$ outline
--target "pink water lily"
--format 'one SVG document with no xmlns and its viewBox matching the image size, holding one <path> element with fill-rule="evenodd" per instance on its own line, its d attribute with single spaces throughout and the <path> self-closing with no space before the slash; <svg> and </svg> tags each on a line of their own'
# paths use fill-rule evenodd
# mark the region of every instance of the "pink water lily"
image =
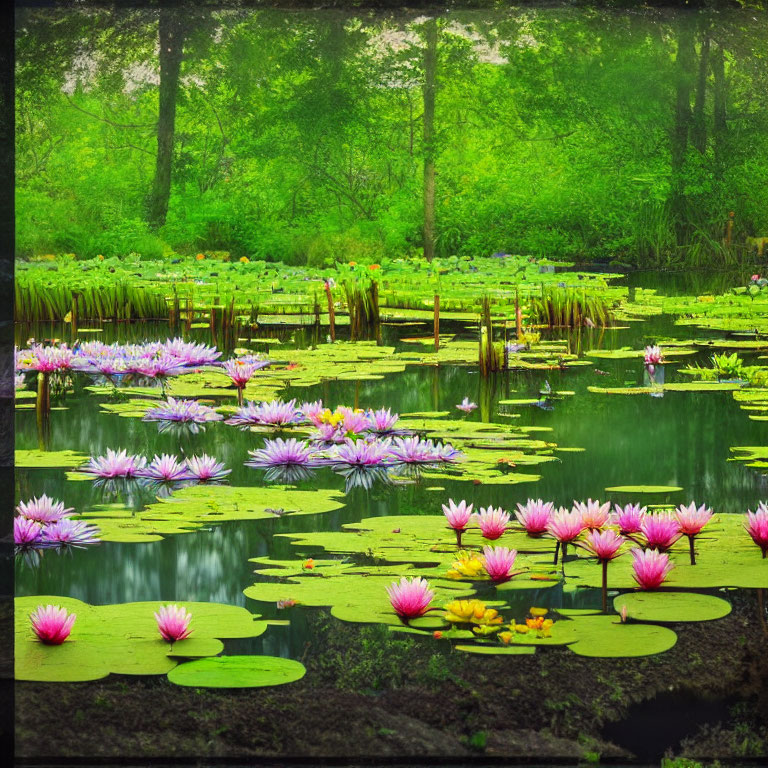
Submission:
<svg viewBox="0 0 768 768">
<path fill-rule="evenodd" d="M 250 363 L 239 358 L 235 358 L 226 361 L 223 365 L 224 370 L 238 389 L 244 388 L 253 376 L 260 368 L 256 363 Z"/>
<path fill-rule="evenodd" d="M 615 504 L 615 510 L 611 522 L 619 527 L 620 532 L 623 534 L 637 533 L 641 531 L 642 521 L 647 511 L 647 507 L 629 503 L 622 507 Z"/>
<path fill-rule="evenodd" d="M 133 455 L 128 455 L 126 449 L 118 452 L 108 448 L 105 456 L 91 457 L 88 464 L 81 468 L 81 472 L 92 474 L 102 478 L 110 479 L 121 477 L 127 478 L 137 476 L 147 463 L 145 458 Z"/>
<path fill-rule="evenodd" d="M 33 344 L 30 348 L 19 352 L 19 369 L 24 370 L 32 370 L 47 374 L 70 369 L 73 358 L 73 352 L 66 345 L 56 346 L 45 346 L 38 344 Z"/>
<path fill-rule="evenodd" d="M 549 521 L 554 511 L 554 503 L 541 500 L 528 499 L 525 505 L 517 503 L 518 510 L 515 514 L 518 521 L 530 536 L 537 536 L 546 532 Z"/>
<path fill-rule="evenodd" d="M 69 614 L 66 609 L 59 606 L 49 605 L 39 605 L 35 611 L 30 615 L 30 619 L 33 631 L 39 640 L 46 645 L 60 645 L 69 637 L 76 618 L 76 614 Z"/>
<path fill-rule="evenodd" d="M 425 579 L 420 577 L 414 577 L 410 579 L 402 577 L 399 583 L 394 582 L 386 588 L 392 607 L 397 615 L 404 621 L 419 617 L 426 613 L 435 594 L 430 588 L 429 582 Z"/>
<path fill-rule="evenodd" d="M 219 481 L 231 473 L 231 469 L 226 469 L 224 464 L 219 462 L 214 458 L 204 454 L 201 456 L 191 456 L 186 459 L 186 465 L 189 472 L 192 477 L 200 482 Z"/>
<path fill-rule="evenodd" d="M 490 540 L 495 540 L 501 537 L 507 529 L 510 519 L 510 514 L 500 507 L 496 508 L 490 506 L 486 508 L 480 508 L 479 513 L 475 513 L 472 517 L 480 529 L 483 537 Z"/>
<path fill-rule="evenodd" d="M 247 462 L 250 466 L 265 467 L 286 465 L 309 466 L 316 466 L 319 461 L 314 451 L 306 441 L 301 441 L 294 438 L 286 440 L 277 438 L 273 440 L 267 439 L 263 448 L 249 452 L 251 459 Z"/>
<path fill-rule="evenodd" d="M 456 460 L 462 453 L 455 449 L 449 444 L 436 444 L 431 440 L 423 440 L 417 436 L 405 437 L 395 437 L 392 444 L 391 452 L 396 461 L 410 464 L 427 463 L 448 462 Z"/>
<path fill-rule="evenodd" d="M 592 530 L 601 528 L 609 521 L 610 501 L 602 504 L 598 501 L 594 501 L 590 498 L 587 502 L 582 502 L 574 501 L 574 505 L 573 509 L 580 513 L 583 527 Z"/>
<path fill-rule="evenodd" d="M 680 526 L 677 520 L 669 513 L 658 512 L 651 514 L 645 514 L 641 524 L 641 531 L 646 540 L 646 547 L 664 552 L 670 548 L 678 541 L 681 536 Z"/>
<path fill-rule="evenodd" d="M 65 508 L 64 503 L 49 497 L 44 494 L 41 497 L 32 499 L 26 502 L 21 502 L 16 508 L 17 513 L 23 517 L 44 524 L 55 522 L 69 515 L 73 512 L 73 508 Z"/>
<path fill-rule="evenodd" d="M 764 502 L 760 502 L 755 512 L 748 510 L 745 516 L 744 527 L 754 542 L 761 550 L 763 559 L 768 557 L 768 505 Z"/>
<path fill-rule="evenodd" d="M 353 466 L 366 467 L 381 466 L 389 461 L 389 441 L 368 441 L 360 439 L 356 441 L 348 440 L 343 444 L 339 445 L 332 455 L 332 461 Z"/>
<path fill-rule="evenodd" d="M 143 417 L 143 421 L 165 421 L 203 423 L 222 420 L 223 416 L 213 409 L 200 403 L 195 400 L 175 399 L 169 396 L 167 400 L 149 409 Z"/>
<path fill-rule="evenodd" d="M 449 527 L 455 531 L 457 542 L 457 547 L 461 549 L 461 538 L 471 518 L 473 509 L 473 505 L 463 500 L 456 504 L 453 499 L 449 499 L 448 505 L 443 504 L 442 508 L 448 523 Z"/>
<path fill-rule="evenodd" d="M 694 539 L 702 530 L 712 517 L 712 509 L 703 504 L 697 508 L 695 502 L 691 502 L 689 506 L 679 505 L 676 511 L 675 518 L 678 524 L 680 532 L 687 537 L 689 541 L 690 559 L 691 565 L 696 565 Z"/>
<path fill-rule="evenodd" d="M 173 643 L 177 641 L 186 639 L 191 633 L 189 626 L 192 616 L 185 607 L 173 604 L 162 606 L 154 615 L 157 622 L 158 629 L 162 637 L 166 642 Z"/>
<path fill-rule="evenodd" d="M 100 529 L 94 525 L 90 525 L 83 521 L 76 521 L 69 518 L 63 518 L 58 521 L 46 526 L 42 533 L 42 541 L 48 545 L 83 545 L 97 543 L 100 537 Z"/>
<path fill-rule="evenodd" d="M 298 412 L 307 420 L 317 427 L 322 423 L 321 417 L 325 410 L 322 399 L 312 402 L 303 402 L 298 408 Z"/>
<path fill-rule="evenodd" d="M 516 550 L 505 547 L 498 547 L 484 546 L 483 551 L 484 568 L 493 582 L 500 583 L 507 581 L 514 575 L 512 571 L 517 554 Z"/>
<path fill-rule="evenodd" d="M 389 408 L 386 409 L 382 408 L 375 411 L 368 411 L 367 416 L 370 431 L 380 434 L 388 434 L 394 431 L 395 425 L 399 419 L 399 415 L 395 413 L 391 413 Z"/>
<path fill-rule="evenodd" d="M 342 415 L 342 420 L 340 430 L 349 435 L 358 435 L 370 430 L 370 422 L 366 414 L 361 411 L 357 411 L 344 406 L 337 407 L 337 413 Z"/>
<path fill-rule="evenodd" d="M 227 420 L 226 424 L 241 426 L 256 425 L 278 427 L 295 424 L 300 418 L 300 414 L 295 405 L 295 399 L 286 403 L 279 400 L 274 400 L 270 402 L 262 402 L 258 405 L 250 401 L 246 406 L 239 409 L 234 416 Z"/>
<path fill-rule="evenodd" d="M 344 433 L 335 425 L 328 423 L 320 423 L 317 428 L 316 434 L 314 438 L 317 442 L 324 443 L 331 443 L 338 444 L 343 443 L 348 439 Z"/>
<path fill-rule="evenodd" d="M 674 566 L 670 561 L 669 555 L 654 549 L 632 549 L 631 553 L 633 557 L 633 578 L 642 590 L 652 590 L 658 588 L 664 581 Z"/>
<path fill-rule="evenodd" d="M 644 354 L 644 361 L 646 365 L 656 365 L 663 362 L 663 356 L 662 349 L 657 344 L 652 346 L 646 346 Z"/>
<path fill-rule="evenodd" d="M 462 402 L 456 405 L 456 408 L 468 414 L 475 410 L 478 406 L 473 402 L 470 401 L 468 397 L 465 397 Z"/>
<path fill-rule="evenodd" d="M 547 533 L 557 540 L 554 563 L 557 564 L 558 552 L 561 551 L 562 555 L 561 559 L 564 564 L 568 544 L 576 539 L 584 529 L 582 518 L 580 511 L 575 508 L 570 511 L 562 507 L 553 513 L 547 527 Z"/>
</svg>

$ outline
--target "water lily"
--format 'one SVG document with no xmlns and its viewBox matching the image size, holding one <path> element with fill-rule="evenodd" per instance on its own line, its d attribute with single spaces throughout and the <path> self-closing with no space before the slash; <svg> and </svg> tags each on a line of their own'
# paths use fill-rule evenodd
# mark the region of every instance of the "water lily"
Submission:
<svg viewBox="0 0 768 768">
<path fill-rule="evenodd" d="M 399 583 L 394 582 L 386 588 L 392 607 L 397 615 L 404 621 L 419 617 L 426 613 L 435 594 L 430 588 L 429 582 L 425 579 L 420 577 L 414 577 L 410 579 L 402 577 Z"/>
<path fill-rule="evenodd" d="M 691 502 L 687 507 L 683 505 L 678 506 L 675 516 L 680 532 L 687 537 L 689 541 L 690 559 L 691 565 L 696 565 L 694 539 L 712 518 L 712 509 L 703 504 L 697 508 L 695 502 Z"/>
<path fill-rule="evenodd" d="M 317 427 L 322 423 L 321 416 L 326 409 L 324 408 L 322 400 L 318 400 L 313 402 L 305 402 L 298 406 L 298 413 Z"/>
<path fill-rule="evenodd" d="M 373 432 L 382 435 L 390 434 L 394 431 L 395 425 L 399 419 L 399 415 L 391 413 L 389 408 L 386 409 L 382 408 L 375 411 L 369 411 L 367 417 L 369 424 L 369 429 Z"/>
<path fill-rule="evenodd" d="M 34 520 L 18 516 L 14 518 L 14 544 L 18 546 L 26 546 L 37 543 L 41 540 L 43 528 L 41 524 Z"/>
<path fill-rule="evenodd" d="M 594 501 L 590 498 L 586 503 L 575 501 L 573 509 L 580 513 L 583 527 L 591 530 L 600 529 L 609 521 L 610 501 L 602 504 L 598 501 Z"/>
<path fill-rule="evenodd" d="M 432 440 L 424 440 L 415 435 L 407 438 L 398 437 L 394 438 L 391 450 L 392 455 L 397 461 L 408 464 L 448 462 L 456 460 L 462 453 L 455 449 L 449 444 L 434 444 Z"/>
<path fill-rule="evenodd" d="M 456 408 L 462 411 L 467 414 L 471 413 L 473 411 L 478 407 L 476 403 L 470 401 L 468 397 L 465 397 L 462 402 L 456 405 Z"/>
<path fill-rule="evenodd" d="M 664 581 L 674 565 L 670 560 L 668 554 L 654 549 L 632 549 L 631 553 L 633 557 L 633 577 L 642 590 L 652 590 L 658 588 Z"/>
<path fill-rule="evenodd" d="M 221 480 L 232 472 L 225 468 L 224 464 L 219 462 L 214 458 L 204 454 L 201 456 L 191 456 L 186 459 L 186 465 L 190 475 L 200 482 L 208 482 Z"/>
<path fill-rule="evenodd" d="M 461 549 L 461 536 L 468 524 L 471 518 L 473 509 L 473 505 L 463 500 L 457 504 L 450 498 L 448 505 L 441 505 L 447 520 L 448 524 L 456 533 L 457 543 L 457 547 Z"/>
<path fill-rule="evenodd" d="M 445 612 L 444 616 L 445 620 L 451 623 L 470 623 L 489 626 L 500 625 L 503 620 L 496 609 L 488 608 L 484 602 L 476 599 L 470 600 L 456 600 L 445 606 Z"/>
<path fill-rule="evenodd" d="M 246 463 L 251 466 L 260 467 L 266 467 L 283 465 L 314 466 L 319 463 L 313 450 L 307 442 L 293 438 L 286 440 L 278 438 L 273 440 L 267 439 L 263 449 L 249 451 L 251 459 Z"/>
<path fill-rule="evenodd" d="M 624 538 L 611 529 L 603 531 L 592 530 L 587 533 L 583 541 L 574 542 L 585 549 L 598 560 L 602 567 L 602 612 L 607 613 L 607 571 L 609 562 L 622 554 L 621 547 L 625 542 Z"/>
<path fill-rule="evenodd" d="M 654 365 L 654 366 L 663 362 L 663 355 L 662 350 L 657 344 L 652 346 L 646 346 L 644 354 L 644 359 L 645 365 Z"/>
<path fill-rule="evenodd" d="M 483 538 L 491 540 L 495 540 L 501 537 L 507 529 L 511 515 L 500 507 L 496 508 L 490 506 L 486 508 L 480 508 L 479 513 L 474 513 L 473 518 L 479 527 Z"/>
<path fill-rule="evenodd" d="M 768 557 L 768 505 L 764 502 L 760 502 L 755 512 L 750 510 L 746 513 L 744 525 L 745 529 L 755 543 L 761 550 L 763 559 Z"/>
<path fill-rule="evenodd" d="M 525 505 L 517 504 L 518 510 L 515 514 L 518 521 L 530 536 L 537 536 L 546 532 L 549 521 L 554 511 L 554 503 L 541 500 L 528 499 Z"/>
<path fill-rule="evenodd" d="M 60 645 L 69 637 L 76 618 L 76 613 L 69 614 L 66 609 L 59 606 L 49 605 L 39 605 L 30 617 L 33 632 L 42 643 L 48 645 Z"/>
<path fill-rule="evenodd" d="M 613 517 L 610 521 L 619 527 L 620 533 L 625 534 L 639 533 L 641 530 L 642 521 L 647 511 L 647 507 L 636 504 L 629 503 L 622 507 L 616 504 Z"/>
<path fill-rule="evenodd" d="M 21 502 L 16 508 L 17 513 L 23 517 L 44 524 L 55 522 L 71 514 L 74 508 L 65 508 L 64 503 L 49 497 L 44 494 L 39 498 L 34 498 L 26 502 Z"/>
<path fill-rule="evenodd" d="M 118 452 L 108 448 L 105 456 L 91 457 L 88 464 L 80 468 L 81 472 L 92 474 L 102 478 L 109 479 L 121 477 L 136 477 L 146 465 L 146 459 L 135 455 L 128 455 L 126 449 Z"/>
<path fill-rule="evenodd" d="M 360 435 L 370 429 L 370 423 L 366 414 L 362 411 L 340 406 L 336 412 L 342 416 L 340 430 L 349 435 Z"/>
<path fill-rule="evenodd" d="M 659 513 L 646 514 L 641 523 L 641 531 L 645 538 L 647 547 L 661 551 L 665 551 L 672 547 L 682 535 L 678 521 L 669 513 Z"/>
<path fill-rule="evenodd" d="M 552 514 L 547 529 L 547 533 L 558 541 L 555 551 L 555 564 L 557 563 L 558 555 L 558 550 L 562 551 L 561 559 L 564 565 L 566 553 L 568 543 L 573 542 L 581 533 L 585 527 L 582 520 L 581 512 L 575 508 L 570 511 L 561 507 Z"/>
<path fill-rule="evenodd" d="M 190 422 L 197 424 L 222 420 L 223 416 L 213 409 L 200 403 L 195 400 L 175 399 L 169 396 L 166 401 L 149 409 L 143 417 L 143 421 L 157 421 Z"/>
<path fill-rule="evenodd" d="M 249 362 L 236 358 L 225 362 L 223 366 L 225 371 L 236 387 L 238 391 L 238 403 L 242 406 L 243 394 L 243 390 L 255 373 L 263 367 L 254 362 Z"/>
<path fill-rule="evenodd" d="M 162 456 L 155 455 L 151 463 L 137 473 L 142 477 L 166 483 L 177 482 L 192 479 L 193 477 L 187 465 L 184 461 L 179 461 L 177 457 L 169 454 L 162 454 Z"/>
<path fill-rule="evenodd" d="M 485 569 L 484 560 L 475 553 L 460 550 L 457 555 L 457 560 L 453 562 L 451 569 L 447 572 L 446 577 L 454 579 L 459 579 L 466 578 L 475 579 L 481 576 Z"/>
<path fill-rule="evenodd" d="M 193 632 L 189 628 L 192 615 L 188 613 L 185 607 L 174 604 L 162 606 L 154 615 L 157 622 L 158 629 L 162 637 L 166 642 L 173 643 L 177 641 L 186 639 Z"/>
<path fill-rule="evenodd" d="M 292 425 L 299 421 L 300 415 L 295 406 L 295 399 L 286 403 L 280 400 L 274 400 L 270 402 L 262 402 L 258 405 L 253 402 L 248 402 L 247 406 L 240 408 L 233 417 L 227 420 L 226 424 L 241 426 L 257 425 L 277 427 Z"/>
<path fill-rule="evenodd" d="M 100 529 L 94 525 L 90 525 L 83 521 L 76 521 L 69 518 L 63 518 L 43 528 L 42 541 L 49 545 L 84 545 L 96 543 L 100 537 Z"/>
<path fill-rule="evenodd" d="M 353 466 L 370 467 L 384 465 L 389 459 L 389 441 L 371 441 L 359 440 L 355 441 L 347 440 L 344 444 L 337 446 L 332 456 L 332 461 Z"/>
<path fill-rule="evenodd" d="M 507 581 L 514 575 L 512 570 L 517 554 L 516 550 L 505 547 L 497 547 L 485 546 L 483 549 L 483 555 L 485 563 L 485 569 L 492 581 L 499 583 Z"/>
</svg>

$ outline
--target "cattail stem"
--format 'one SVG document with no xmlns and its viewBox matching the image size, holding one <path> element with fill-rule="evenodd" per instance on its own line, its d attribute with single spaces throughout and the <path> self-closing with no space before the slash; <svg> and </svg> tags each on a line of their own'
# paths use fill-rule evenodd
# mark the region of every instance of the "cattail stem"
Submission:
<svg viewBox="0 0 768 768">
<path fill-rule="evenodd" d="M 694 541 L 694 535 L 688 535 L 689 542 L 690 560 L 691 566 L 696 564 L 695 554 Z"/>
<path fill-rule="evenodd" d="M 602 567 L 602 612 L 607 614 L 607 583 L 608 559 L 601 561 Z"/>
</svg>

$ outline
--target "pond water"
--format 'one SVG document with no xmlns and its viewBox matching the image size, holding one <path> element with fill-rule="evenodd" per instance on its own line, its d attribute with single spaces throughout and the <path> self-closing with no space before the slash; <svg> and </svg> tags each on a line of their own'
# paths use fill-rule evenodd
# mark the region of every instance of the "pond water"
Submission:
<svg viewBox="0 0 768 768">
<path fill-rule="evenodd" d="M 330 513 L 228 523 L 150 543 L 109 543 L 59 554 L 49 551 L 39 558 L 17 557 L 16 594 L 66 595 L 94 604 L 150 600 L 211 601 L 242 605 L 265 616 L 291 619 L 290 625 L 274 627 L 262 637 L 225 643 L 231 653 L 261 652 L 298 658 L 306 640 L 306 619 L 313 609 L 297 606 L 285 611 L 247 599 L 242 591 L 255 581 L 249 558 L 268 556 L 275 558 L 297 557 L 297 547 L 274 534 L 332 530 L 371 516 L 437 514 L 449 497 L 511 509 L 531 496 L 569 506 L 574 499 L 607 498 L 606 487 L 625 485 L 666 485 L 683 487 L 682 494 L 644 496 L 643 503 L 704 501 L 717 512 L 740 514 L 767 495 L 764 477 L 740 463 L 728 461 L 731 445 L 761 445 L 763 425 L 748 418 L 728 392 L 668 393 L 663 397 L 603 395 L 587 392 L 587 386 L 643 385 L 645 372 L 642 360 L 601 360 L 592 365 L 561 371 L 506 372 L 484 379 L 474 366 L 411 367 L 377 381 L 333 381 L 312 387 L 284 391 L 283 398 L 376 408 L 384 406 L 400 413 L 450 410 L 466 396 L 481 405 L 468 420 L 506 422 L 499 410 L 519 412 L 515 424 L 548 428 L 542 438 L 583 451 L 558 453 L 560 460 L 522 469 L 542 475 L 538 482 L 489 486 L 447 481 L 424 481 L 405 486 L 377 483 L 370 490 L 351 488 L 346 495 L 344 508 Z M 69 449 L 96 456 L 117 447 L 148 457 L 165 452 L 185 455 L 209 453 L 233 469 L 228 482 L 236 486 L 268 485 L 263 471 L 244 466 L 248 450 L 260 447 L 263 437 L 216 422 L 197 434 L 182 436 L 159 432 L 158 425 L 99 411 L 94 398 L 81 389 L 88 377 L 78 373 L 76 391 L 55 401 L 48 432 L 41 436 L 33 409 L 16 411 L 16 448 Z M 62 469 L 18 469 L 16 473 L 16 500 L 46 492 L 82 513 L 106 502 L 121 502 L 137 510 L 154 499 L 154 492 L 135 486 L 129 491 L 110 495 L 89 482 L 68 482 Z M 613 330 L 552 331 L 552 338 L 570 337 L 572 349 L 640 348 L 661 338 L 703 338 L 704 332 L 675 326 L 671 317 L 660 317 Z M 532 605 L 600 608 L 600 589 L 567 590 L 567 582 L 546 590 L 519 590 L 507 601 L 525 611 Z M 105 327 L 102 340 L 161 339 L 172 334 L 164 324 Z M 576 394 L 548 401 L 545 406 L 499 407 L 500 399 L 537 397 L 547 382 L 552 390 L 570 390 Z M 345 489 L 344 478 L 324 468 L 298 487 Z M 407 349 L 401 338 L 430 332 L 424 328 L 384 326 L 383 342 Z M 20 345 L 28 338 L 66 338 L 66 327 L 17 328 Z M 313 341 L 311 331 L 275 330 L 281 350 Z M 476 328 L 443 324 L 441 331 L 474 340 Z M 685 381 L 672 362 L 665 367 L 666 382 Z M 706 364 L 708 352 L 681 359 Z M 195 330 L 193 339 L 210 342 L 210 333 Z M 311 549 L 298 553 L 318 557 Z"/>
</svg>

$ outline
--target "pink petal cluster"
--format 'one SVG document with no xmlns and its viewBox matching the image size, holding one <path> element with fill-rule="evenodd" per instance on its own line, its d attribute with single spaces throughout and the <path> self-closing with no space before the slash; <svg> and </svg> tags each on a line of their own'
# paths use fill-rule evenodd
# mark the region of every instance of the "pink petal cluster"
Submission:
<svg viewBox="0 0 768 768">
<path fill-rule="evenodd" d="M 587 502 L 582 502 L 574 501 L 574 505 L 573 509 L 581 514 L 582 524 L 584 528 L 592 529 L 600 529 L 609 521 L 610 501 L 602 504 L 598 501 L 594 501 L 590 498 Z"/>
<path fill-rule="evenodd" d="M 568 510 L 562 507 L 553 513 L 547 527 L 547 533 L 562 543 L 568 543 L 576 539 L 584 529 L 581 513 L 576 509 Z"/>
<path fill-rule="evenodd" d="M 633 578 L 642 590 L 652 590 L 658 588 L 664 581 L 674 565 L 670 562 L 669 555 L 654 549 L 641 550 L 635 549 L 630 551 L 633 557 Z"/>
<path fill-rule="evenodd" d="M 622 534 L 629 534 L 641 532 L 642 521 L 647 511 L 647 507 L 629 503 L 622 507 L 615 504 L 615 510 L 611 522 L 617 525 Z"/>
<path fill-rule="evenodd" d="M 414 577 L 410 579 L 402 577 L 399 583 L 394 582 L 386 588 L 393 609 L 401 619 L 409 619 L 416 618 L 425 614 L 434 596 L 434 592 L 429 587 L 428 581 L 420 577 Z"/>
<path fill-rule="evenodd" d="M 768 557 L 768 505 L 764 502 L 760 502 L 755 513 L 749 509 L 745 516 L 744 527 L 754 542 L 761 550 L 763 558 Z"/>
<path fill-rule="evenodd" d="M 536 500 L 528 499 L 525 505 L 517 504 L 518 510 L 515 514 L 517 519 L 529 535 L 539 535 L 546 532 L 549 521 L 554 511 L 554 502 L 544 502 L 540 499 Z"/>
<path fill-rule="evenodd" d="M 151 463 L 137 473 L 139 476 L 161 482 L 175 482 L 192 479 L 194 478 L 185 461 L 179 461 L 176 456 L 168 454 L 162 454 L 162 456 L 155 455 Z"/>
<path fill-rule="evenodd" d="M 200 482 L 215 481 L 221 480 L 227 475 L 231 473 L 231 470 L 225 468 L 224 464 L 219 462 L 214 458 L 204 454 L 201 456 L 191 456 L 186 459 L 186 464 L 190 475 Z"/>
<path fill-rule="evenodd" d="M 644 361 L 646 365 L 656 365 L 663 362 L 663 354 L 661 349 L 657 344 L 652 346 L 646 346 L 644 354 Z"/>
<path fill-rule="evenodd" d="M 669 513 L 662 513 L 645 514 L 641 524 L 641 532 L 645 537 L 648 548 L 664 551 L 672 547 L 681 535 L 679 522 Z"/>
<path fill-rule="evenodd" d="M 389 458 L 389 441 L 376 441 L 370 442 L 360 439 L 353 441 L 348 439 L 345 443 L 337 447 L 332 457 L 333 461 L 353 466 L 366 467 L 379 466 L 387 462 Z"/>
<path fill-rule="evenodd" d="M 456 405 L 456 408 L 466 413 L 470 413 L 478 407 L 475 403 L 470 401 L 468 397 L 465 397 L 461 403 Z"/>
<path fill-rule="evenodd" d="M 14 517 L 14 545 L 23 546 L 35 543 L 41 540 L 43 528 L 39 522 L 20 516 Z"/>
<path fill-rule="evenodd" d="M 516 550 L 505 547 L 498 547 L 484 546 L 483 551 L 484 567 L 492 581 L 501 583 L 510 579 L 512 575 L 512 570 L 517 554 Z"/>
<path fill-rule="evenodd" d="M 473 509 L 473 504 L 468 504 L 464 499 L 457 504 L 450 498 L 448 505 L 441 505 L 447 520 L 448 524 L 452 529 L 462 531 L 466 528 L 471 518 Z"/>
<path fill-rule="evenodd" d="M 675 516 L 680 531 L 683 535 L 690 536 L 698 535 L 712 517 L 712 509 L 707 507 L 703 504 L 697 508 L 695 502 L 691 502 L 688 506 L 682 505 L 678 506 Z"/>
<path fill-rule="evenodd" d="M 312 423 L 315 427 L 319 427 L 322 422 L 321 417 L 325 410 L 322 399 L 312 402 L 304 402 L 298 407 L 298 411 L 304 418 Z"/>
<path fill-rule="evenodd" d="M 624 538 L 611 529 L 603 531 L 592 530 L 587 533 L 584 540 L 581 544 L 584 548 L 602 562 L 614 559 L 621 554 L 620 549 L 625 540 Z"/>
<path fill-rule="evenodd" d="M 368 411 L 367 416 L 370 431 L 380 434 L 387 434 L 393 431 L 396 423 L 399 419 L 398 413 L 392 414 L 389 409 L 382 408 L 375 411 Z"/>
<path fill-rule="evenodd" d="M 20 502 L 16 509 L 17 513 L 21 516 L 29 520 L 33 520 L 39 523 L 46 524 L 58 521 L 63 517 L 69 516 L 72 512 L 74 508 L 65 508 L 64 503 L 49 497 L 44 494 L 39 498 L 34 498 L 26 502 Z"/>
<path fill-rule="evenodd" d="M 69 614 L 65 608 L 52 605 L 39 605 L 35 611 L 30 615 L 30 619 L 34 633 L 42 643 L 49 645 L 60 645 L 66 640 L 70 633 L 76 618 L 76 614 Z"/>
<path fill-rule="evenodd" d="M 238 389 L 244 388 L 256 372 L 262 367 L 256 363 L 250 362 L 235 358 L 225 362 L 223 366 L 224 370 Z"/>
<path fill-rule="evenodd" d="M 154 615 L 157 622 L 159 632 L 164 640 L 170 643 L 185 639 L 192 633 L 189 627 L 192 615 L 188 613 L 185 607 L 174 604 L 163 606 Z"/>
<path fill-rule="evenodd" d="M 500 507 L 496 508 L 490 506 L 486 508 L 480 508 L 479 513 L 474 513 L 473 518 L 479 527 L 484 538 L 491 540 L 495 540 L 501 537 L 507 529 L 510 519 L 510 514 Z"/>
<path fill-rule="evenodd" d="M 95 475 L 101 478 L 110 479 L 121 477 L 136 477 L 147 463 L 145 458 L 133 455 L 128 455 L 126 449 L 118 452 L 108 448 L 105 456 L 91 457 L 88 464 L 81 468 L 80 471 Z"/>
</svg>

